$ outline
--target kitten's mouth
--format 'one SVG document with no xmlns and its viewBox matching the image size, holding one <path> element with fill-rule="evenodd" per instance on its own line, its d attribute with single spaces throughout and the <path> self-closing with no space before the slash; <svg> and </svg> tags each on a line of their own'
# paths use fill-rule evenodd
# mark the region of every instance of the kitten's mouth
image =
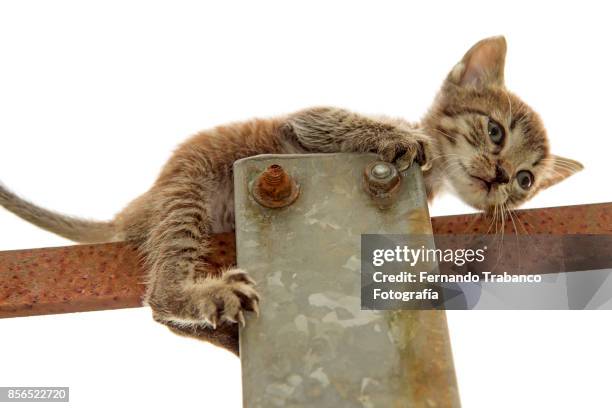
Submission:
<svg viewBox="0 0 612 408">
<path fill-rule="evenodd" d="M 487 194 L 491 192 L 492 184 L 494 184 L 490 181 L 486 179 L 476 175 L 470 173 L 466 166 L 463 163 L 459 162 L 459 163 L 461 167 L 468 176 L 472 179 L 477 181 L 478 185 L 482 186 L 487 193 Z"/>
<path fill-rule="evenodd" d="M 492 183 L 492 182 L 478 176 L 473 175 L 469 173 L 467 173 L 470 177 L 478 181 L 479 183 L 483 185 L 483 186 L 487 191 L 488 194 L 491 191 Z"/>
</svg>

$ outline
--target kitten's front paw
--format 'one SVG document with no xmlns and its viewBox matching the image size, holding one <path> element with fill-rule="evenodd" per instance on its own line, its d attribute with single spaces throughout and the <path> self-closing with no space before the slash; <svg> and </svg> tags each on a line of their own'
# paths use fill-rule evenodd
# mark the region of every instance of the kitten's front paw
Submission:
<svg viewBox="0 0 612 408">
<path fill-rule="evenodd" d="M 236 268 L 226 271 L 221 278 L 214 278 L 208 279 L 204 282 L 201 295 L 202 297 L 199 307 L 202 318 L 206 320 L 214 329 L 220 321 L 225 321 L 245 325 L 245 320 L 243 311 L 252 311 L 259 315 L 259 296 L 254 287 L 255 283 L 245 270 Z"/>
<path fill-rule="evenodd" d="M 425 142 L 411 138 L 398 138 L 400 139 L 381 140 L 377 150 L 382 160 L 396 164 L 397 168 L 401 171 L 406 169 L 412 165 L 415 162 L 421 166 L 426 167 L 427 165 L 427 160 L 425 146 Z"/>
</svg>

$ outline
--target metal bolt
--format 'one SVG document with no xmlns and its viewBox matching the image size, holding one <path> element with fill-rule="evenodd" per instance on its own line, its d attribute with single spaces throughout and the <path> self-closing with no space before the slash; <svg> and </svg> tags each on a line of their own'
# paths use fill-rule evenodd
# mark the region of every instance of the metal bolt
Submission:
<svg viewBox="0 0 612 408">
<path fill-rule="evenodd" d="M 371 171 L 372 175 L 373 176 L 378 179 L 383 179 L 389 176 L 392 172 L 391 165 L 385 162 L 380 162 L 382 163 L 378 163 L 373 166 Z"/>
<path fill-rule="evenodd" d="M 364 187 L 366 191 L 374 200 L 380 209 L 389 208 L 394 202 L 397 194 L 400 188 L 401 178 L 396 167 L 390 163 L 379 161 L 374 161 L 367 165 L 364 172 Z"/>
<path fill-rule="evenodd" d="M 252 193 L 255 200 L 261 205 L 268 208 L 279 208 L 287 206 L 291 204 L 297 199 L 300 190 L 298 185 L 285 171 L 280 165 L 275 164 L 270 166 L 263 172 L 259 176 L 255 181 L 252 189 Z"/>
</svg>

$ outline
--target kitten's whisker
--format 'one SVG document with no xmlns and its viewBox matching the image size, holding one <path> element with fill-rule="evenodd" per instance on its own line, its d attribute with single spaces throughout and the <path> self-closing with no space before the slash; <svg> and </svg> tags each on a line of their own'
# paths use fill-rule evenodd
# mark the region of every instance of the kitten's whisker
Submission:
<svg viewBox="0 0 612 408">
<path fill-rule="evenodd" d="M 448 164 L 442 169 L 441 174 L 448 174 L 452 168 L 454 170 L 456 169 L 460 169 L 461 167 L 461 163 L 457 162 L 453 162 L 449 164 Z"/>
<path fill-rule="evenodd" d="M 500 235 L 498 231 L 498 219 L 503 229 L 503 224 L 501 212 L 502 210 L 500 206 L 496 202 L 495 206 L 495 215 L 496 213 L 495 220 L 495 237 L 493 243 L 499 242 L 498 249 L 498 256 L 496 260 L 496 263 L 492 269 L 493 272 L 498 265 L 502 254 L 503 242 L 503 231 L 502 229 L 501 240 Z"/>
<path fill-rule="evenodd" d="M 501 218 L 500 216 L 501 224 L 501 232 L 502 244 L 505 232 L 505 215 L 503 203 L 500 203 L 500 210 Z"/>
<path fill-rule="evenodd" d="M 465 234 L 469 233 L 475 223 L 481 219 L 484 218 L 486 219 L 486 215 L 484 212 L 482 213 L 477 214 L 477 216 L 473 217 L 472 221 L 467 225 L 463 232 Z"/>
<path fill-rule="evenodd" d="M 507 210 L 513 225 L 515 233 L 516 244 L 518 249 L 520 245 L 519 235 L 518 232 L 514 219 L 512 212 L 512 211 L 507 204 L 506 206 Z M 522 270 L 521 265 L 521 257 L 518 257 L 518 271 Z"/>
<path fill-rule="evenodd" d="M 509 216 L 512 223 L 515 235 L 518 235 L 518 231 L 517 226 L 514 220 L 513 213 L 512 215 L 512 210 L 506 205 L 507 212 Z"/>
<path fill-rule="evenodd" d="M 445 136 L 454 140 L 456 140 L 459 138 L 455 135 L 451 135 L 445 132 L 440 129 L 437 128 L 433 130 Z"/>
<path fill-rule="evenodd" d="M 497 206 L 496 204 L 493 208 L 492 221 L 490 226 L 488 230 L 487 229 L 487 234 L 493 229 L 491 228 L 495 228 L 495 235 L 497 235 Z"/>
<path fill-rule="evenodd" d="M 528 232 L 523 224 L 520 219 L 518 213 L 514 210 L 509 208 L 510 213 L 515 217 L 518 224 L 518 225 L 522 227 L 524 233 L 527 234 L 528 234 Z M 518 231 L 517 229 L 517 233 L 518 235 Z"/>
<path fill-rule="evenodd" d="M 493 216 L 494 220 L 494 227 L 495 229 L 494 232 L 497 239 L 498 229 L 497 218 L 497 214 L 498 208 L 496 203 L 494 207 L 494 212 Z"/>
<path fill-rule="evenodd" d="M 447 159 L 453 156 L 459 156 L 455 154 L 446 154 L 444 155 L 440 155 L 433 158 L 428 161 L 431 163 L 432 163 L 437 160 L 443 159 Z"/>
<path fill-rule="evenodd" d="M 449 153 L 451 154 L 444 154 L 438 155 L 432 158 L 431 161 L 437 160 L 437 159 L 449 157 L 454 156 L 460 156 L 457 154 Z"/>
<path fill-rule="evenodd" d="M 499 208 L 500 206 L 500 223 L 501 235 L 498 256 L 496 262 L 496 263 L 493 269 L 495 269 L 498 265 L 503 254 L 504 232 L 505 234 L 505 221 L 504 208 L 503 203 L 500 203 Z"/>
<path fill-rule="evenodd" d="M 485 234 L 489 234 L 493 225 L 493 216 L 490 212 L 490 210 L 489 209 L 485 215 L 487 217 L 489 217 L 490 221 L 488 228 Z"/>
<path fill-rule="evenodd" d="M 520 212 L 515 211 L 515 214 L 517 219 L 524 228 L 524 229 L 527 234 L 533 234 L 533 228 L 529 221 L 525 220 L 526 216 L 523 217 L 523 220 L 521 220 L 519 213 Z M 531 231 L 526 227 L 530 227 L 532 228 Z M 522 214 L 525 215 L 525 213 Z"/>
</svg>

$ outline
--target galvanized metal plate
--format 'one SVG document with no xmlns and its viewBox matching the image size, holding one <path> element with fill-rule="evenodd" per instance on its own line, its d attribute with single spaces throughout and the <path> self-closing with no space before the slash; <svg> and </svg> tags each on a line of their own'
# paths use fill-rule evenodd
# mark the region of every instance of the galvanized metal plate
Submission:
<svg viewBox="0 0 612 408">
<path fill-rule="evenodd" d="M 248 316 L 246 329 L 241 331 L 240 342 L 243 377 L 243 399 L 245 407 L 256 408 L 285 407 L 459 407 L 459 402 L 444 311 L 366 311 L 360 309 L 360 235 L 366 233 L 408 233 L 431 234 L 431 227 L 420 169 L 415 166 L 404 172 L 396 202 L 390 209 L 380 210 L 362 186 L 364 167 L 377 157 L 369 154 L 263 155 L 238 161 L 234 164 L 237 250 L 237 266 L 247 269 L 257 282 L 261 298 L 261 317 Z M 301 192 L 296 201 L 287 207 L 272 209 L 263 207 L 249 194 L 249 187 L 260 173 L 272 164 L 280 165 L 300 184 Z"/>
</svg>

